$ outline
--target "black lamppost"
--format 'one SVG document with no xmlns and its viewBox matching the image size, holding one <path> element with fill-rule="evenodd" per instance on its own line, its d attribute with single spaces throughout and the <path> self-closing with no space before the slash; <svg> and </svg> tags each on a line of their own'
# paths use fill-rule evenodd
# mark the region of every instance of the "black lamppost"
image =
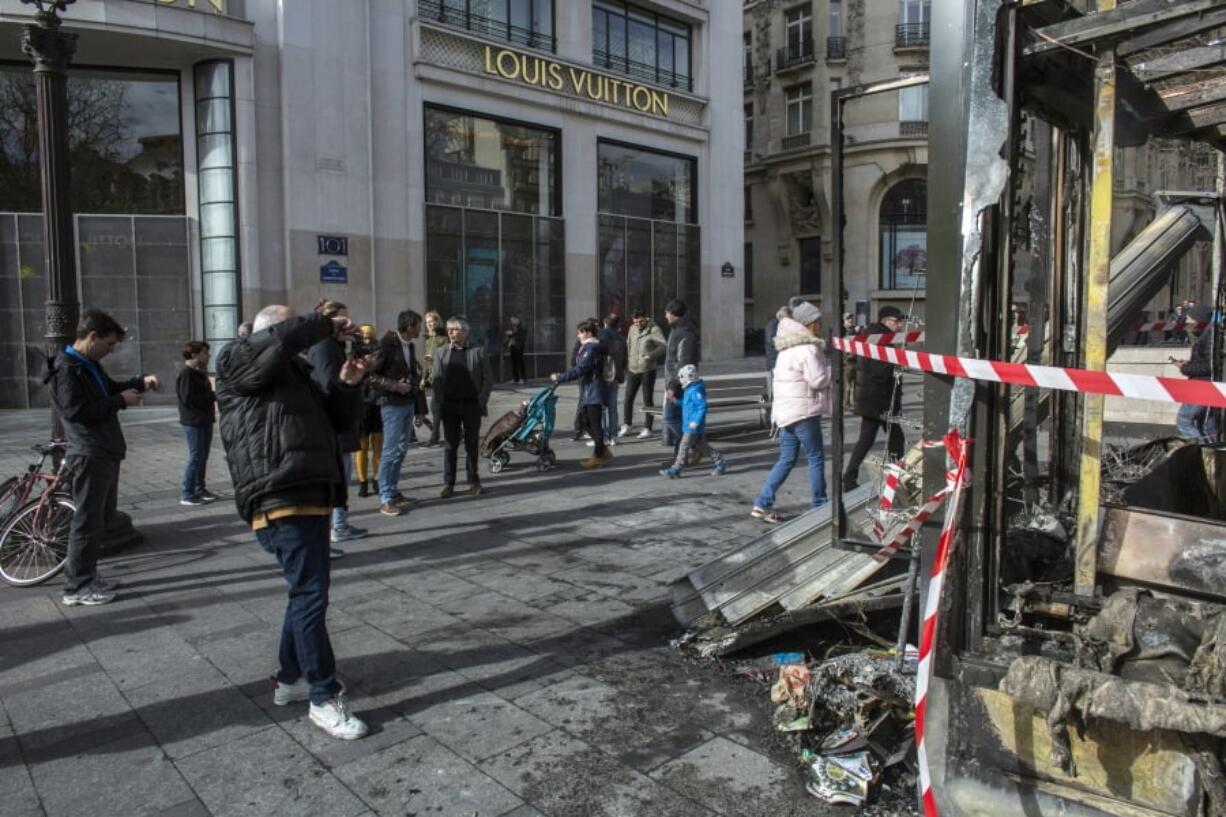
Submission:
<svg viewBox="0 0 1226 817">
<path fill-rule="evenodd" d="M 73 227 L 70 182 L 66 90 L 68 65 L 75 51 L 77 35 L 60 31 L 61 21 L 57 15 L 76 0 L 21 0 L 37 7 L 36 23 L 24 26 L 22 51 L 33 60 L 36 91 L 38 147 L 48 289 L 45 307 L 45 325 L 48 356 L 54 356 L 73 339 L 79 315 L 78 288 L 74 249 L 75 235 Z M 62 428 L 53 410 L 53 438 L 62 439 Z"/>
</svg>

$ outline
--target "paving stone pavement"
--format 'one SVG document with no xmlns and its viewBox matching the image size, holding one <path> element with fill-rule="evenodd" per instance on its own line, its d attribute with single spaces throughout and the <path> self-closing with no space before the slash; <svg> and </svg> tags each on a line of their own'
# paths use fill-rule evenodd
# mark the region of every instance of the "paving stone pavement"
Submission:
<svg viewBox="0 0 1226 817">
<path fill-rule="evenodd" d="M 382 518 L 373 499 L 351 498 L 352 519 L 371 535 L 346 545 L 347 557 L 334 562 L 329 627 L 354 708 L 373 728 L 368 739 L 337 742 L 307 723 L 305 705 L 274 707 L 270 685 L 286 594 L 275 563 L 257 547 L 228 500 L 200 509 L 177 505 L 184 446 L 173 408 L 148 407 L 123 414 L 130 451 L 123 468 L 120 502 L 148 539 L 145 545 L 103 560 L 105 575 L 122 583 L 118 602 L 97 608 L 62 608 L 58 578 L 35 588 L 0 587 L 0 815 L 182 815 L 455 815 L 462 817 L 821 814 L 821 807 L 804 793 L 794 761 L 772 737 L 767 700 L 714 668 L 688 663 L 666 647 L 678 630 L 666 606 L 669 581 L 763 530 L 747 514 L 775 448 L 752 424 L 717 432 L 716 444 L 733 463 L 723 478 L 698 468 L 676 481 L 655 475 L 664 451 L 657 440 L 621 443 L 611 468 L 588 474 L 575 464 L 591 450 L 558 434 L 559 469 L 540 475 L 523 454 L 498 476 L 481 467 L 487 495 L 440 500 L 441 449 L 411 449 L 401 488 L 418 502 L 405 517 Z M 46 412 L 0 412 L 0 474 L 16 473 L 30 460 L 28 446 L 45 435 Z M 794 475 L 780 495 L 780 511 L 800 512 L 807 502 L 804 472 Z M 221 441 L 215 441 L 208 471 L 213 490 L 229 495 Z M 497 416 L 533 391 L 498 389 L 489 414 Z M 558 415 L 564 433 L 574 412 L 574 395 L 563 388 Z"/>
</svg>

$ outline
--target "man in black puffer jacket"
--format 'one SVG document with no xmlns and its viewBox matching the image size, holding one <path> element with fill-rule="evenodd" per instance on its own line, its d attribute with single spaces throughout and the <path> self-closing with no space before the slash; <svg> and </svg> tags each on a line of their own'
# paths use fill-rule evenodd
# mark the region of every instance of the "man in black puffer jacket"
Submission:
<svg viewBox="0 0 1226 817">
<path fill-rule="evenodd" d="M 345 709 L 326 623 L 330 579 L 329 538 L 331 508 L 344 505 L 346 491 L 337 432 L 353 427 L 362 405 L 358 385 L 367 373 L 363 359 L 347 360 L 339 370 L 336 387 L 326 393 L 311 377 L 311 367 L 300 354 L 335 333 L 351 333 L 355 330 L 347 317 L 319 315 L 296 317 L 287 306 L 269 306 L 257 314 L 251 335 L 228 344 L 219 355 L 217 366 L 217 393 L 221 416 L 221 434 L 230 469 L 239 515 L 253 527 L 261 546 L 278 559 L 290 594 L 280 644 L 280 668 L 274 680 L 274 703 L 281 705 L 310 700 L 310 720 L 335 738 L 354 739 L 364 736 L 368 727 Z"/>
<path fill-rule="evenodd" d="M 887 454 L 891 460 L 901 459 L 905 452 L 905 440 L 900 425 L 890 419 L 901 412 L 901 385 L 895 378 L 895 365 L 865 357 L 858 357 L 855 363 L 854 412 L 862 417 L 859 437 L 852 451 L 842 478 L 842 489 L 849 490 L 858 486 L 858 469 L 873 445 L 880 430 L 888 427 Z M 878 323 L 870 325 L 865 332 L 870 335 L 900 332 L 906 327 L 903 312 L 893 306 L 886 306 L 880 310 Z"/>
</svg>

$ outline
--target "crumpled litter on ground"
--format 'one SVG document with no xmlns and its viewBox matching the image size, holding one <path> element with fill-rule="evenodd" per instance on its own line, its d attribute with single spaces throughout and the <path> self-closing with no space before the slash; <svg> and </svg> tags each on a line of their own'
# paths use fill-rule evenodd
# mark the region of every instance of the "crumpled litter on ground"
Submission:
<svg viewBox="0 0 1226 817">
<path fill-rule="evenodd" d="M 894 650 L 869 649 L 807 664 L 790 664 L 778 668 L 778 677 L 771 689 L 771 700 L 778 705 L 774 717 L 779 731 L 798 733 L 802 742 L 801 760 L 805 768 L 807 792 L 826 803 L 862 806 L 875 795 L 884 769 L 911 759 L 914 751 L 914 711 L 912 706 L 918 657 L 917 650 L 908 644 L 902 671 L 898 667 Z"/>
</svg>

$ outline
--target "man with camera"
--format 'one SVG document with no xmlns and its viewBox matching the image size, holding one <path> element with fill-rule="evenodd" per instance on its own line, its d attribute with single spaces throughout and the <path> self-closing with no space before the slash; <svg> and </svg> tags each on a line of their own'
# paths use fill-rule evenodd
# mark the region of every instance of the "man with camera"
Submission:
<svg viewBox="0 0 1226 817">
<path fill-rule="evenodd" d="M 282 632 L 272 700 L 279 706 L 310 700 L 309 719 L 331 736 L 348 740 L 365 736 L 367 725 L 347 711 L 326 624 L 330 580 L 329 521 L 333 508 L 345 506 L 347 491 L 337 434 L 354 427 L 361 404 L 360 384 L 368 369 L 365 358 L 345 359 L 327 391 L 314 380 L 302 352 L 333 336 L 349 337 L 355 329 L 346 316 L 296 316 L 287 306 L 267 306 L 256 315 L 251 336 L 226 345 L 217 359 L 217 393 L 221 414 L 221 432 L 240 516 L 251 525 L 261 546 L 276 558 L 283 571 L 289 597 Z"/>
<path fill-rule="evenodd" d="M 380 406 L 383 426 L 383 445 L 378 479 L 379 485 L 380 512 L 388 516 L 400 516 L 409 500 L 399 492 L 398 487 L 401 469 L 408 449 L 410 432 L 413 425 L 421 425 L 427 412 L 424 394 L 421 390 L 422 373 L 416 358 L 414 341 L 420 336 L 421 315 L 412 310 L 404 310 L 398 316 L 397 331 L 387 333 L 380 341 L 369 382 Z"/>
<path fill-rule="evenodd" d="M 68 443 L 61 478 L 70 489 L 77 509 L 71 522 L 64 573 L 65 583 L 62 599 L 64 606 L 107 604 L 115 599 L 114 586 L 101 581 L 96 567 L 108 525 L 115 516 L 120 465 L 126 454 L 126 443 L 117 412 L 140 403 L 143 391 L 160 387 L 157 376 L 143 375 L 123 381 L 112 380 L 99 364 L 126 337 L 126 331 L 106 312 L 92 309 L 83 312 L 77 328 L 75 341 L 50 360 L 44 382 L 48 384 L 53 404 L 61 420 Z"/>
</svg>

